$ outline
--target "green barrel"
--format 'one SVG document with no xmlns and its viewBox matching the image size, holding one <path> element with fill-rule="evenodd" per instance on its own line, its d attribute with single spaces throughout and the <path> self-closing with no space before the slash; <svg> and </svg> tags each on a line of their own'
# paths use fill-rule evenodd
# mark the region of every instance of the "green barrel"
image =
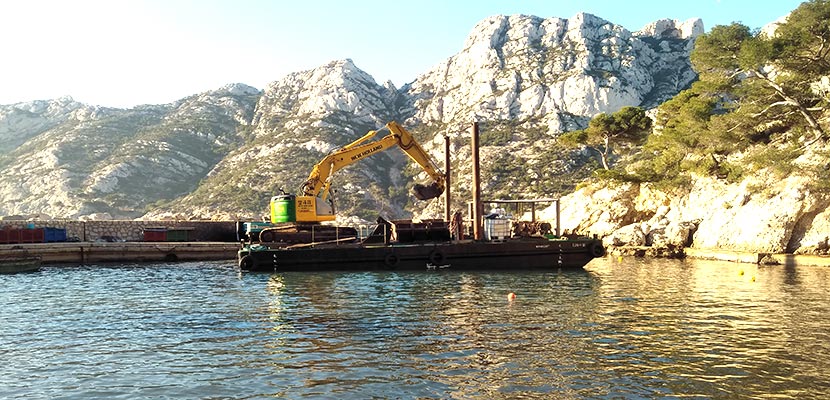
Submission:
<svg viewBox="0 0 830 400">
<path fill-rule="evenodd" d="M 271 223 L 296 222 L 295 195 L 280 195 L 278 196 L 273 196 L 270 201 Z"/>
</svg>

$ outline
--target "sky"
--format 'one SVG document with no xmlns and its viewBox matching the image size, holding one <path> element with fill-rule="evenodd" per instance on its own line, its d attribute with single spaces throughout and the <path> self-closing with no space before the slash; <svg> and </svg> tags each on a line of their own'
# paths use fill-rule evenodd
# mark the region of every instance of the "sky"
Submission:
<svg viewBox="0 0 830 400">
<path fill-rule="evenodd" d="M 68 96 L 86 104 L 126 108 L 141 104 L 165 104 L 193 94 L 215 89 L 230 83 L 244 83 L 260 89 L 290 73 L 312 69 L 334 60 L 349 58 L 380 83 L 390 80 L 399 87 L 460 51 L 474 25 L 489 16 L 519 14 L 566 18 L 585 11 L 634 31 L 655 20 L 701 18 L 706 30 L 736 21 L 756 29 L 787 14 L 802 2 L 793 0 L 659 0 L 345 0 L 1 0 L 0 5 L 0 105 Z"/>
</svg>

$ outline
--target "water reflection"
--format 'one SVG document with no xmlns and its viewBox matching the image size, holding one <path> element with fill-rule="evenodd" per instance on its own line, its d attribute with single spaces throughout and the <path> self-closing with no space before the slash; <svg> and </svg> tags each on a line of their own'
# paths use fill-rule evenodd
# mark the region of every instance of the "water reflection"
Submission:
<svg viewBox="0 0 830 400">
<path fill-rule="evenodd" d="M 637 363 L 627 362 L 624 369 L 640 364 L 643 368 L 639 374 L 662 377 L 670 392 L 714 397 L 788 396 L 805 391 L 813 394 L 827 392 L 827 379 L 815 366 L 828 367 L 826 333 L 821 320 L 805 316 L 825 315 L 829 311 L 827 291 L 814 291 L 815 287 L 827 287 L 827 270 L 813 268 L 787 269 L 780 267 L 761 267 L 739 264 L 695 261 L 675 262 L 637 260 L 618 263 L 606 260 L 591 265 L 591 272 L 603 277 L 603 308 L 601 324 L 606 327 L 615 349 L 626 346 L 637 356 Z M 805 373 L 813 376 L 810 380 L 802 380 Z M 606 349 L 605 354 L 617 353 Z M 805 351 L 805 345 L 813 349 Z"/>
<path fill-rule="evenodd" d="M 761 397 L 826 398 L 830 393 L 830 339 L 825 321 L 830 305 L 827 268 L 759 267 L 727 263 L 606 258 L 592 262 L 586 270 L 512 273 L 409 272 L 239 274 L 228 264 L 161 265 L 130 268 L 46 269 L 37 275 L 1 276 L 0 341 L 0 387 L 10 398 L 167 397 L 202 398 L 318 397 L 395 398 L 757 398 Z M 505 296 L 512 291 L 519 296 L 511 303 Z"/>
<path fill-rule="evenodd" d="M 496 274 L 442 273 L 282 274 L 271 276 L 268 286 L 282 327 L 290 326 L 297 339 L 291 342 L 293 357 L 284 361 L 297 367 L 294 375 L 308 375 L 295 390 L 323 387 L 372 394 L 365 384 L 383 387 L 398 381 L 406 382 L 402 393 L 441 397 L 488 398 L 544 393 L 582 397 L 651 397 L 655 396 L 748 397 L 761 393 L 786 396 L 805 387 L 827 391 L 819 369 L 826 365 L 827 334 L 816 318 L 804 318 L 804 295 L 819 294 L 807 315 L 813 317 L 827 312 L 826 272 L 798 270 L 721 263 L 605 259 L 591 265 L 587 271 L 561 271 L 553 273 Z M 519 294 L 517 301 L 509 303 L 504 296 L 511 291 Z M 798 374 L 811 376 L 811 383 L 793 377 Z M 285 298 L 295 299 L 292 307 L 284 308 Z"/>
</svg>

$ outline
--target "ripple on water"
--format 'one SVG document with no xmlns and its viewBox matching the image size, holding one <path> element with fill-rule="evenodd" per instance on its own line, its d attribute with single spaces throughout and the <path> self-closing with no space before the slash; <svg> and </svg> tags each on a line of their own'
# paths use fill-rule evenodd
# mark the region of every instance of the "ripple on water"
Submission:
<svg viewBox="0 0 830 400">
<path fill-rule="evenodd" d="M 743 398 L 770 397 L 822 398 L 830 394 L 826 371 L 830 365 L 830 342 L 823 318 L 830 310 L 827 270 L 812 268 L 759 267 L 752 270 L 726 263 L 602 259 L 592 262 L 586 271 L 499 273 L 386 273 L 382 272 L 334 273 L 239 274 L 230 263 L 188 263 L 79 268 L 47 268 L 36 274 L 0 276 L 4 307 L 0 308 L 0 385 L 9 398 L 144 398 L 349 397 L 502 398 L 527 397 L 580 398 L 652 398 L 656 397 Z M 505 298 L 512 291 L 518 295 L 513 302 Z"/>
</svg>

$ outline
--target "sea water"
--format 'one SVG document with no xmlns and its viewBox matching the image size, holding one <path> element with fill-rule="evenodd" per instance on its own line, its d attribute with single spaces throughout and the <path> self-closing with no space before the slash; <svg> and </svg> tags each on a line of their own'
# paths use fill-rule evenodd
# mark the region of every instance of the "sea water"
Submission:
<svg viewBox="0 0 830 400">
<path fill-rule="evenodd" d="M 769 266 L 693 261 L 606 258 L 593 261 L 583 270 L 460 273 L 449 270 L 414 272 L 239 273 L 232 262 L 45 267 L 37 273 L 0 276 L 0 398 L 38 399 L 279 398 L 680 398 L 828 398 L 830 387 L 830 268 Z"/>
</svg>

